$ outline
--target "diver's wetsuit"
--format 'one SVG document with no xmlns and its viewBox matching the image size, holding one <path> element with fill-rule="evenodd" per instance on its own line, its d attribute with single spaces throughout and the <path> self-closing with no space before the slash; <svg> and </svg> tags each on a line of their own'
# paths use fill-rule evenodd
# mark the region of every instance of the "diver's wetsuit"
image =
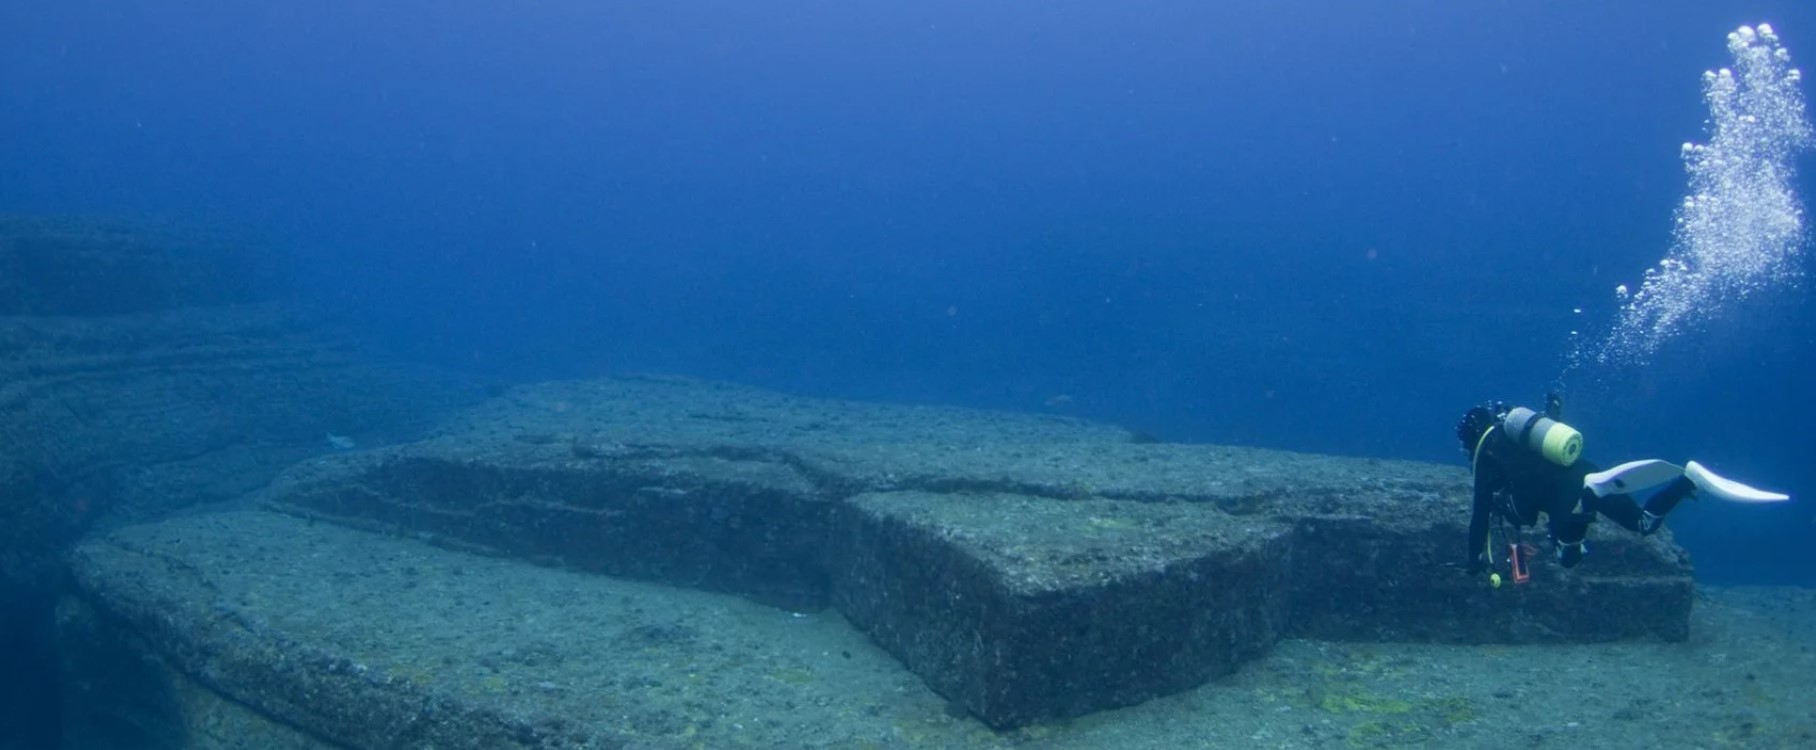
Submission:
<svg viewBox="0 0 1816 750">
<path fill-rule="evenodd" d="M 1519 527 L 1536 525 L 1540 511 L 1546 514 L 1550 536 L 1564 546 L 1561 560 L 1566 567 L 1574 566 L 1582 556 L 1581 544 L 1597 512 L 1633 532 L 1648 534 L 1656 529 L 1657 521 L 1695 490 L 1693 482 L 1681 477 L 1650 497 L 1644 510 L 1626 493 L 1598 497 L 1584 485 L 1585 476 L 1600 469 L 1584 459 L 1565 467 L 1552 462 L 1508 437 L 1498 426 L 1484 438 L 1474 464 L 1473 509 L 1468 538 L 1468 557 L 1472 573 L 1486 568 L 1495 557 L 1489 547 L 1490 523 L 1496 515 Z"/>
</svg>

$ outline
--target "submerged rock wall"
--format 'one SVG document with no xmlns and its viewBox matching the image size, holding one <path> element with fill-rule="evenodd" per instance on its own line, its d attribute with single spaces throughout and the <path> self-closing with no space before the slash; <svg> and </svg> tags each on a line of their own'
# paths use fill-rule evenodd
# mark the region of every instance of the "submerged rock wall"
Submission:
<svg viewBox="0 0 1816 750">
<path fill-rule="evenodd" d="M 329 432 L 372 443 L 409 439 L 441 415 L 478 400 L 479 390 L 442 375 L 391 365 L 363 354 L 305 310 L 286 303 L 273 281 L 274 253 L 252 240 L 220 231 L 115 221 L 0 217 L 0 611 L 47 598 L 60 579 L 63 551 L 90 529 L 158 517 L 173 511 L 235 498 L 261 486 L 286 465 L 331 450 Z"/>
</svg>

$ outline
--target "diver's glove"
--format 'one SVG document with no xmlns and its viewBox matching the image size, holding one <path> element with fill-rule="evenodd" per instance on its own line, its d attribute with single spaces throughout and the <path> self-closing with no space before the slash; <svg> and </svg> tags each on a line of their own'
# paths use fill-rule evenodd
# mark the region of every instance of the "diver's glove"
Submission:
<svg viewBox="0 0 1816 750">
<path fill-rule="evenodd" d="M 1477 576 L 1488 570 L 1490 566 L 1490 562 L 1485 554 L 1479 553 L 1470 559 L 1468 563 L 1463 567 L 1465 573 L 1470 576 Z"/>
</svg>

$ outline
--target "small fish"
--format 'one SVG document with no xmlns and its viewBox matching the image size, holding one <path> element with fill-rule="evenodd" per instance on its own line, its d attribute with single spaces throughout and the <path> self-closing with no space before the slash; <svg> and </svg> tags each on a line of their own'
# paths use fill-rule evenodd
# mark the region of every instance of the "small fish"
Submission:
<svg viewBox="0 0 1816 750">
<path fill-rule="evenodd" d="M 351 450 L 357 447 L 356 442 L 351 437 L 330 433 L 326 433 L 326 443 L 330 448 L 343 451 L 347 450 Z"/>
</svg>

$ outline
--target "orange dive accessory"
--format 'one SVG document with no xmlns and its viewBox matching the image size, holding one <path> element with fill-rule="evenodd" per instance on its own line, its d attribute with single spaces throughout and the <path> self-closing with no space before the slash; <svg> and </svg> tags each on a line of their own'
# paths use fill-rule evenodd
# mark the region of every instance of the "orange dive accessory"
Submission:
<svg viewBox="0 0 1816 750">
<path fill-rule="evenodd" d="M 1530 577 L 1526 562 L 1533 550 L 1520 542 L 1509 543 L 1509 555 L 1508 560 L 1510 567 L 1513 583 L 1518 584 L 1528 583 Z"/>
</svg>

